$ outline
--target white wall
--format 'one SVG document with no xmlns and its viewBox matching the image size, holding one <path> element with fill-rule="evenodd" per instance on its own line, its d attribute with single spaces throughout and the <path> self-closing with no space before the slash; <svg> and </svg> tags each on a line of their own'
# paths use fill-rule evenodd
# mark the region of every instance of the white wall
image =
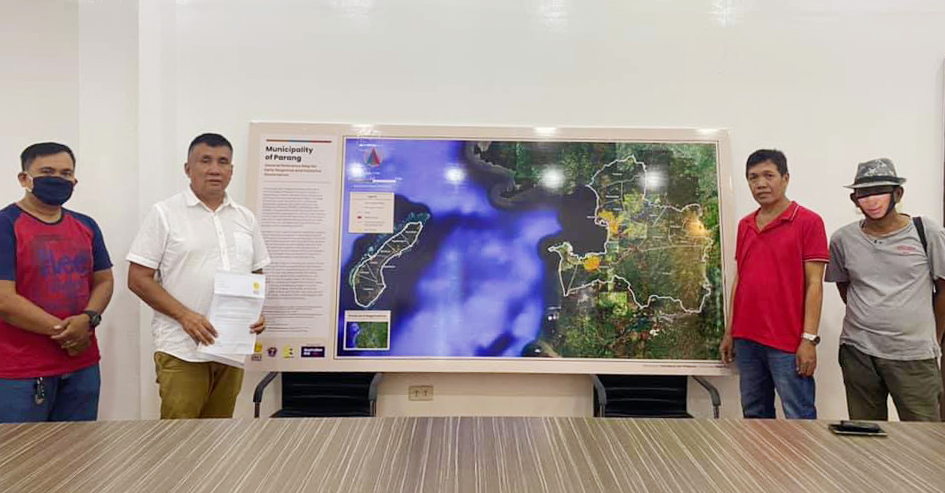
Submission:
<svg viewBox="0 0 945 493">
<path fill-rule="evenodd" d="M 80 166 L 107 166 L 101 186 L 117 188 L 136 186 L 135 195 L 118 195 L 120 202 L 140 216 L 152 202 L 178 191 L 186 182 L 180 169 L 188 141 L 199 132 L 213 130 L 229 136 L 236 146 L 237 172 L 230 189 L 238 199 L 244 198 L 247 124 L 252 119 L 338 122 L 491 125 L 687 127 L 728 128 L 731 133 L 733 176 L 741 176 L 744 160 L 754 148 L 772 146 L 785 150 L 793 173 L 789 196 L 822 214 L 830 231 L 856 218 L 841 186 L 851 180 L 856 162 L 879 156 L 890 156 L 908 179 L 906 210 L 942 221 L 943 157 L 942 93 L 945 50 L 945 4 L 939 0 L 799 0 L 792 2 L 750 0 L 607 1 L 603 0 L 337 0 L 303 1 L 139 0 L 136 46 L 128 29 L 113 26 L 97 35 L 116 37 L 103 60 L 82 58 L 66 72 L 68 77 L 99 77 L 99 71 L 121 73 L 136 60 L 125 50 L 137 46 L 137 138 L 137 172 L 111 174 L 113 163 L 100 145 L 80 150 Z M 118 112 L 121 102 L 109 91 L 84 91 L 48 73 L 40 89 L 4 72 L 2 84 L 16 84 L 17 92 L 0 91 L 4 109 L 16 104 L 0 118 L 0 152 L 12 161 L 26 141 L 55 133 L 65 140 L 81 135 L 129 135 L 114 119 L 85 117 L 103 99 Z M 842 306 L 832 287 L 826 294 L 818 374 L 818 402 L 821 418 L 845 416 L 842 382 L 836 358 Z M 13 31 L 15 56 L 4 51 L 2 68 L 18 73 L 44 52 L 75 63 L 69 30 L 37 38 L 48 18 L 10 22 L 4 14 L 3 41 Z M 119 8 L 125 20 L 128 8 L 97 2 L 4 0 L 2 13 L 58 11 L 59 24 L 68 29 L 75 10 Z M 156 407 L 148 334 L 141 330 L 140 365 L 131 374 L 142 383 L 140 416 L 152 416 Z M 101 215 L 115 258 L 137 221 L 90 201 L 88 212 Z M 723 388 L 724 415 L 739 416 L 736 381 L 715 379 Z M 736 179 L 734 202 L 737 215 L 749 213 L 755 207 L 746 185 Z M 59 123 L 49 128 L 29 113 L 31 100 Z M 708 407 L 700 389 L 692 387 L 693 404 L 702 415 Z M 129 329 L 136 325 L 130 306 L 120 325 Z M 69 112 L 49 103 L 51 97 L 72 103 Z M 4 196 L 17 195 L 14 184 L 0 182 Z"/>
<path fill-rule="evenodd" d="M 136 203 L 139 192 L 138 182 L 141 169 L 138 165 L 138 128 L 137 3 L 120 0 L 98 0 L 79 4 L 79 150 L 83 164 L 76 169 L 84 190 L 73 206 L 90 212 L 102 227 L 112 259 L 116 288 L 100 330 L 103 378 L 100 411 L 100 419 L 135 419 L 140 416 L 139 343 L 139 300 L 125 287 L 128 263 L 123 260 L 134 237 L 139 211 Z"/>
<path fill-rule="evenodd" d="M 0 4 L 0 67 L 0 107 L 3 115 L 0 119 L 0 152 L 2 156 L 4 180 L 0 180 L 0 192 L 4 198 L 3 205 L 19 199 L 22 194 L 15 177 L 19 169 L 19 153 L 30 143 L 45 140 L 55 140 L 75 146 L 78 140 L 78 101 L 79 57 L 77 41 L 78 37 L 78 8 L 76 4 L 50 0 L 43 0 L 27 3 L 2 0 Z"/>
<path fill-rule="evenodd" d="M 512 378 L 501 374 L 398 374 L 384 374 L 378 394 L 376 412 L 377 416 L 453 416 L 476 415 L 499 416 L 592 416 L 594 407 L 592 382 L 590 375 L 565 375 L 531 374 L 516 375 Z M 433 386 L 433 398 L 429 401 L 412 401 L 408 399 L 408 388 L 415 385 Z"/>
</svg>

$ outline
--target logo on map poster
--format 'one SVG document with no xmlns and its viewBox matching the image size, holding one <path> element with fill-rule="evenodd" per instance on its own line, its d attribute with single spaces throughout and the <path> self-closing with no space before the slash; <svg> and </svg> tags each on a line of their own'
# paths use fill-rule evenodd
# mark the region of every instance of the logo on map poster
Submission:
<svg viewBox="0 0 945 493">
<path fill-rule="evenodd" d="M 301 346 L 301 358 L 325 358 L 325 346 Z"/>
<path fill-rule="evenodd" d="M 283 358 L 286 359 L 290 359 L 295 357 L 294 350 L 293 346 L 287 345 L 283 347 Z"/>
<path fill-rule="evenodd" d="M 262 354 L 260 353 L 256 353 L 258 354 L 254 354 L 251 356 L 251 360 L 255 362 L 259 362 L 262 361 Z"/>
<path fill-rule="evenodd" d="M 269 357 L 274 357 L 277 355 L 278 351 L 279 350 L 275 347 L 270 347 L 268 348 L 267 349 L 267 353 Z"/>
<path fill-rule="evenodd" d="M 376 147 L 372 147 L 370 152 L 365 154 L 365 164 L 375 168 L 380 166 L 382 161 Z"/>
</svg>

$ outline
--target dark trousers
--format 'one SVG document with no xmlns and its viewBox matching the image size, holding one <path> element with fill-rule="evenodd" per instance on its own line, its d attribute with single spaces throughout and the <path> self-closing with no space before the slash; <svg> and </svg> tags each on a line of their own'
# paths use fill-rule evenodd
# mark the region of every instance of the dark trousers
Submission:
<svg viewBox="0 0 945 493">
<path fill-rule="evenodd" d="M 944 391 L 940 400 L 940 409 L 942 421 L 945 421 L 945 393 Z M 943 351 L 943 355 L 940 362 L 940 370 L 945 364 L 945 343 L 943 343 L 942 346 Z M 945 373 L 943 373 L 943 377 L 942 382 L 944 388 L 945 386 Z"/>
<path fill-rule="evenodd" d="M 848 344 L 841 344 L 839 354 L 839 359 L 845 385 L 849 417 L 854 420 L 888 420 L 887 398 L 891 396 L 902 421 L 940 421 L 940 400 L 942 396 L 942 378 L 937 359 L 911 360 L 893 360 L 871 356 L 862 352 Z"/>
</svg>

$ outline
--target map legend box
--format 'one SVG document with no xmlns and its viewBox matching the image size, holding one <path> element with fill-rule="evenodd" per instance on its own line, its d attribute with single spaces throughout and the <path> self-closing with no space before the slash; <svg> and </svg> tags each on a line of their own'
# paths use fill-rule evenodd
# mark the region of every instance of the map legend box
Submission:
<svg viewBox="0 0 945 493">
<path fill-rule="evenodd" d="M 349 196 L 349 214 L 348 233 L 365 233 L 388 234 L 394 231 L 394 193 L 355 192 L 351 192 Z"/>
</svg>

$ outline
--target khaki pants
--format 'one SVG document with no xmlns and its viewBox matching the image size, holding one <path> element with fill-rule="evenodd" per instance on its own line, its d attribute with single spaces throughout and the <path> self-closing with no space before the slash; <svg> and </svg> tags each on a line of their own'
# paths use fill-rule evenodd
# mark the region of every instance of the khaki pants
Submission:
<svg viewBox="0 0 945 493">
<path fill-rule="evenodd" d="M 161 401 L 161 419 L 232 418 L 236 400 L 241 388 L 244 370 L 215 362 L 188 362 L 162 352 L 155 352 L 154 357 Z"/>
<path fill-rule="evenodd" d="M 887 399 L 891 394 L 901 421 L 940 421 L 940 400 L 942 392 L 942 376 L 936 359 L 912 360 L 901 361 L 874 357 L 866 354 L 847 344 L 841 344 L 839 354 L 839 359 L 845 386 L 849 415 L 852 420 L 888 420 Z"/>
</svg>

